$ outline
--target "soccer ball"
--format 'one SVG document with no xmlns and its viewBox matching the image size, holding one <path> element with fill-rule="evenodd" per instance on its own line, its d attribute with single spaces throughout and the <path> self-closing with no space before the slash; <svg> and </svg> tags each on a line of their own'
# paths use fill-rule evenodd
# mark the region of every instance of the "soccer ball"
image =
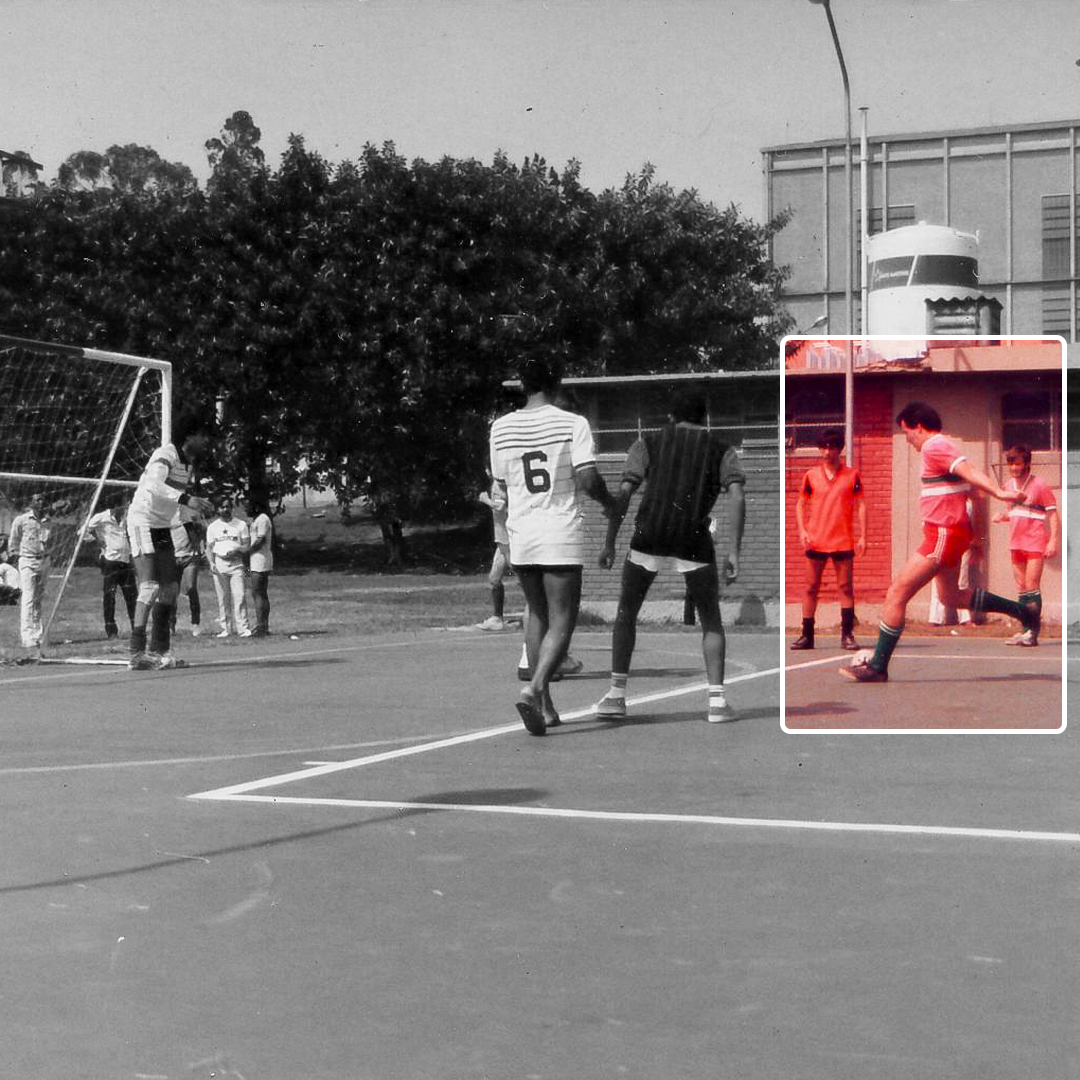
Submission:
<svg viewBox="0 0 1080 1080">
<path fill-rule="evenodd" d="M 857 651 L 850 659 L 849 666 L 856 667 L 867 664 L 874 655 L 873 650 L 867 649 L 863 649 Z"/>
</svg>

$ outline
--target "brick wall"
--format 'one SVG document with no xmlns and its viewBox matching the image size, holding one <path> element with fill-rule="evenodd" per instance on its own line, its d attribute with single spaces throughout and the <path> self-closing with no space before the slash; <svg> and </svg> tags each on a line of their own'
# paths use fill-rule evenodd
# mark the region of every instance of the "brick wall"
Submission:
<svg viewBox="0 0 1080 1080">
<path fill-rule="evenodd" d="M 863 480 L 867 510 L 867 552 L 855 562 L 855 602 L 880 603 L 892 576 L 892 539 L 891 516 L 892 484 L 892 453 L 894 424 L 892 387 L 886 384 L 857 383 L 856 390 L 853 458 Z M 805 563 L 798 537 L 795 509 L 799 486 L 806 469 L 816 462 L 816 457 L 788 453 L 785 460 L 785 601 L 790 604 L 800 603 L 802 597 Z M 825 572 L 819 597 L 821 603 L 837 602 L 838 598 L 830 565 Z"/>
<path fill-rule="evenodd" d="M 726 622 L 756 625 L 777 624 L 780 589 L 780 526 L 781 492 L 778 445 L 757 443 L 743 447 L 740 455 L 746 476 L 746 522 L 741 551 L 739 580 L 724 589 L 724 616 Z M 640 494 L 636 493 L 618 536 L 615 567 L 607 572 L 597 566 L 607 524 L 596 502 L 586 500 L 588 543 L 584 573 L 582 609 L 611 619 L 618 600 L 622 562 L 626 556 Z M 681 574 L 665 569 L 652 585 L 643 617 L 681 619 L 684 593 Z M 611 491 L 618 487 L 624 455 L 601 456 L 597 464 Z M 723 494 L 718 501 L 717 553 L 720 560 L 728 551 L 727 498 Z"/>
</svg>

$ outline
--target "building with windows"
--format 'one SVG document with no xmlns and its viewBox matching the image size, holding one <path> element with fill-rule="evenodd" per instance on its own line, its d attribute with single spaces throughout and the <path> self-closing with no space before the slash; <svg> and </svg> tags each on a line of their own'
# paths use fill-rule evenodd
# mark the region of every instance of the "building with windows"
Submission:
<svg viewBox="0 0 1080 1080">
<path fill-rule="evenodd" d="M 1077 172 L 1079 119 L 1058 122 L 867 137 L 866 170 L 867 236 L 925 221 L 977 236 L 979 291 L 1001 305 L 1001 332 L 1016 335 L 1061 335 L 1069 344 L 1073 365 L 1080 366 L 1078 343 Z M 763 149 L 768 217 L 790 210 L 792 219 L 773 239 L 771 258 L 792 271 L 785 287 L 785 301 L 797 328 L 809 327 L 825 315 L 829 335 L 861 333 L 861 216 L 862 167 L 859 139 L 854 137 L 852 218 L 857 242 L 854 268 L 855 327 L 846 326 L 846 257 L 844 139 L 773 146 Z M 870 325 L 870 334 L 907 332 L 895 327 Z"/>
<path fill-rule="evenodd" d="M 33 193 L 38 182 L 38 176 L 43 166 L 21 151 L 11 152 L 0 150 L 0 203 L 26 198 Z"/>
</svg>

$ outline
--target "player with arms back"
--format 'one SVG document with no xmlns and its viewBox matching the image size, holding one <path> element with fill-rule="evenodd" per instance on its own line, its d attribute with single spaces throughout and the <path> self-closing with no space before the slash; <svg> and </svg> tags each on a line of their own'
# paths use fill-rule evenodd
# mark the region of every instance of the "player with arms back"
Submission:
<svg viewBox="0 0 1080 1080">
<path fill-rule="evenodd" d="M 553 405 L 561 380 L 561 368 L 554 360 L 531 358 L 522 363 L 519 374 L 527 400 L 524 407 L 496 419 L 490 431 L 490 468 L 497 492 L 505 495 L 510 558 L 529 606 L 525 640 L 532 677 L 521 693 L 516 708 L 530 734 L 541 735 L 561 721 L 550 697 L 549 682 L 567 652 L 579 612 L 585 544 L 585 528 L 579 488 L 609 509 L 613 500 L 596 468 L 592 433 L 586 418 Z"/>
<path fill-rule="evenodd" d="M 637 617 L 657 573 L 665 563 L 683 576 L 686 592 L 694 606 L 702 628 L 702 648 L 708 683 L 708 709 L 705 718 L 713 724 L 737 719 L 724 687 L 726 640 L 720 609 L 721 583 L 710 526 L 710 513 L 722 491 L 727 493 L 730 501 L 730 537 L 723 578 L 729 583 L 737 579 L 739 554 L 745 525 L 744 475 L 736 451 L 706 426 L 707 406 L 703 392 L 678 393 L 672 404 L 667 425 L 638 439 L 627 454 L 615 507 L 610 515 L 600 566 L 609 570 L 613 566 L 617 535 L 634 492 L 644 483 L 645 488 L 637 513 L 629 550 L 623 566 L 620 594 L 612 642 L 611 686 L 594 708 L 599 717 L 621 718 L 626 715 L 625 691 L 635 644 Z"/>
<path fill-rule="evenodd" d="M 210 501 L 187 492 L 192 468 L 205 453 L 206 441 L 202 435 L 192 432 L 155 450 L 141 476 L 128 512 L 127 523 L 137 583 L 137 597 L 130 641 L 129 669 L 142 670 L 176 667 L 177 662 L 170 652 L 171 625 L 179 591 L 180 575 L 175 556 L 172 527 L 179 522 L 179 506 L 185 506 L 205 516 L 212 508 Z M 150 627 L 149 649 L 147 643 L 147 623 Z"/>
</svg>

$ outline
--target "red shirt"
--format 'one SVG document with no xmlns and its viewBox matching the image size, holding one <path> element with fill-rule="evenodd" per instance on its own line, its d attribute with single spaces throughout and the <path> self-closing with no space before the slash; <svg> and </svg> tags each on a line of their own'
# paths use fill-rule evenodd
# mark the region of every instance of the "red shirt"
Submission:
<svg viewBox="0 0 1080 1080">
<path fill-rule="evenodd" d="M 1006 490 L 1019 490 L 1024 492 L 1027 500 L 1022 504 L 1013 504 L 1008 512 L 1010 527 L 1010 550 L 1040 553 L 1045 551 L 1050 537 L 1047 514 L 1056 510 L 1056 499 L 1051 489 L 1041 478 L 1030 473 L 1022 486 L 1012 476 L 1005 483 Z"/>
<path fill-rule="evenodd" d="M 831 479 L 822 463 L 806 471 L 800 490 L 799 501 L 803 506 L 807 532 L 810 538 L 810 550 L 822 552 L 854 551 L 854 513 L 856 502 L 863 494 L 861 479 L 857 469 L 841 464 Z"/>
</svg>

